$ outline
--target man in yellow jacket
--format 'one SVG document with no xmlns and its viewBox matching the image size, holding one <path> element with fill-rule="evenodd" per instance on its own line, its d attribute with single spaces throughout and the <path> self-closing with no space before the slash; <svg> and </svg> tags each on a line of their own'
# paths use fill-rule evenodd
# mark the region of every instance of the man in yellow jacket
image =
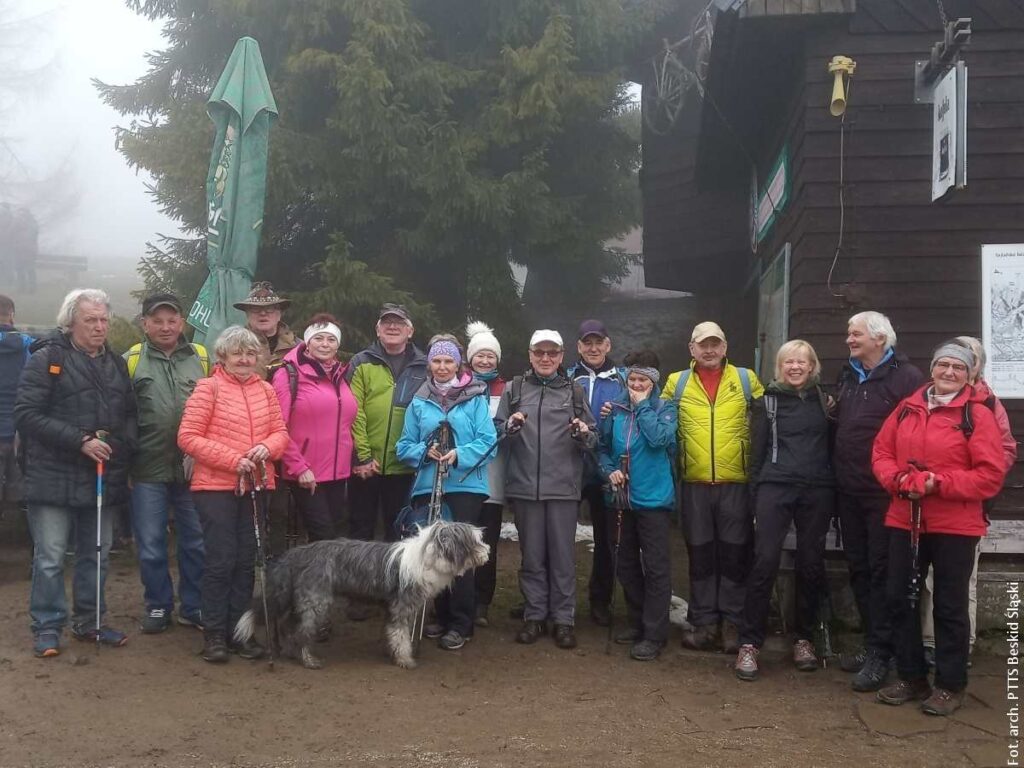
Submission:
<svg viewBox="0 0 1024 768">
<path fill-rule="evenodd" d="M 678 403 L 678 457 L 682 489 L 682 522 L 689 555 L 690 598 L 688 618 L 694 629 L 683 634 L 683 646 L 707 651 L 716 645 L 721 631 L 721 648 L 728 654 L 738 650 L 738 626 L 743 611 L 746 576 L 753 530 L 748 494 L 749 436 L 748 412 L 750 401 L 763 395 L 763 387 L 752 371 L 734 366 L 726 360 L 727 340 L 719 324 L 708 321 L 695 326 L 688 346 L 693 359 L 690 369 L 670 374 L 661 397 Z"/>
</svg>

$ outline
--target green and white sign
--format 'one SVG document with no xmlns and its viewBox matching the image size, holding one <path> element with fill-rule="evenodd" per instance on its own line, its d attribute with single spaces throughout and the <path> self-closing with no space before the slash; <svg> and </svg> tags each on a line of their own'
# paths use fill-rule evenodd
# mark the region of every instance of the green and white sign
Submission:
<svg viewBox="0 0 1024 768">
<path fill-rule="evenodd" d="M 767 235 L 775 221 L 787 203 L 790 195 L 790 163 L 788 153 L 788 147 L 784 147 L 768 174 L 766 185 L 758 191 L 756 200 L 752 200 L 751 229 L 756 243 L 760 244 Z"/>
</svg>

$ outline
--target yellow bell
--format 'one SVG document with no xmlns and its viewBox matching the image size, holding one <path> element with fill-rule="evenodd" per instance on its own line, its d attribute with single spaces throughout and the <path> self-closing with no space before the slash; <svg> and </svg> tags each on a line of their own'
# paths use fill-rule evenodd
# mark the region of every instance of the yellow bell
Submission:
<svg viewBox="0 0 1024 768">
<path fill-rule="evenodd" d="M 851 78 L 856 68 L 856 62 L 848 57 L 836 55 L 828 64 L 828 71 L 834 75 L 834 81 L 829 113 L 837 117 L 844 114 L 847 104 L 847 87 L 844 83 L 843 77 L 844 73 Z"/>
</svg>

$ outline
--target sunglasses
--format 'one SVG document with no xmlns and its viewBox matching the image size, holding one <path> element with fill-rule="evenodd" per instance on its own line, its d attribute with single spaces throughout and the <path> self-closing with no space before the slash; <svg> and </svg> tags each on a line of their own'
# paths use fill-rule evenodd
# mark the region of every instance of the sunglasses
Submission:
<svg viewBox="0 0 1024 768">
<path fill-rule="evenodd" d="M 545 350 L 531 349 L 530 353 L 536 357 L 554 359 L 564 354 L 562 350 Z"/>
</svg>

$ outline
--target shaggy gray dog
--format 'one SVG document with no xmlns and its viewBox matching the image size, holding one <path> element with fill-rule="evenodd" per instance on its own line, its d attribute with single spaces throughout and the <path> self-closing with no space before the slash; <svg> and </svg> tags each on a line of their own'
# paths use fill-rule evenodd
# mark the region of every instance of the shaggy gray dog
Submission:
<svg viewBox="0 0 1024 768">
<path fill-rule="evenodd" d="M 324 540 L 290 549 L 269 564 L 266 588 L 272 635 L 281 639 L 279 646 L 284 655 L 299 659 L 306 668 L 317 669 L 323 664 L 310 650 L 318 628 L 326 624 L 335 596 L 386 603 L 389 613 L 384 635 L 393 660 L 398 666 L 409 669 L 417 666 L 413 656 L 413 625 L 425 602 L 449 587 L 456 577 L 487 562 L 490 548 L 483 542 L 481 529 L 466 523 L 437 522 L 421 530 L 416 536 L 394 543 L 360 541 L 344 539 Z M 244 642 L 254 635 L 257 620 L 262 621 L 262 601 L 256 597 L 251 608 L 241 617 L 233 632 L 236 642 Z"/>
</svg>

